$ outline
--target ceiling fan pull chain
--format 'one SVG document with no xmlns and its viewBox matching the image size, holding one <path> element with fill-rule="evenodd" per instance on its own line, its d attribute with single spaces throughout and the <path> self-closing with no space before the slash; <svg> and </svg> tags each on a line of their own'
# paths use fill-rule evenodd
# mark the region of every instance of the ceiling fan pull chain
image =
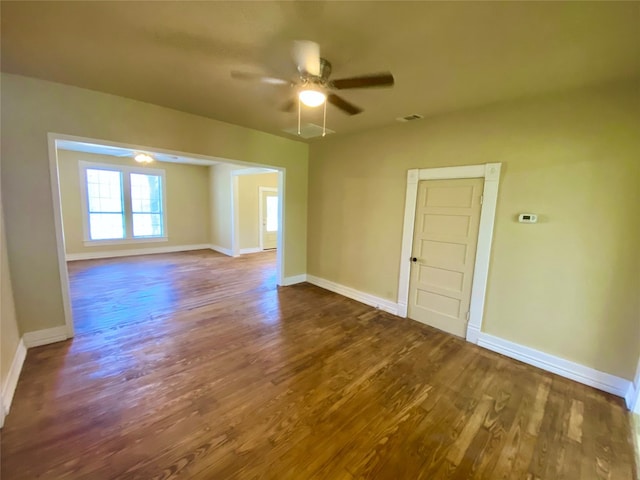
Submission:
<svg viewBox="0 0 640 480">
<path fill-rule="evenodd" d="M 326 136 L 326 115 L 327 107 L 327 103 L 325 100 L 324 105 L 323 124 L 322 138 Z"/>
<path fill-rule="evenodd" d="M 298 135 L 301 135 L 301 102 L 298 96 L 298 126 L 297 131 Z"/>
</svg>

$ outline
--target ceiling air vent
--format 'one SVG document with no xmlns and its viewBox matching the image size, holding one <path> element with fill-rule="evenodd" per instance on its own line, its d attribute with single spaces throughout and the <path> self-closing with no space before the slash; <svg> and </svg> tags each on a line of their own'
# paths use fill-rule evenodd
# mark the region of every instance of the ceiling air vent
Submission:
<svg viewBox="0 0 640 480">
<path fill-rule="evenodd" d="M 400 122 L 406 122 L 423 119 L 424 118 L 422 115 L 416 114 L 412 114 L 402 117 L 398 117 L 396 120 Z"/>
<path fill-rule="evenodd" d="M 299 136 L 297 127 L 293 127 L 283 130 L 283 131 L 292 135 L 307 139 L 322 136 L 323 131 L 322 126 L 316 125 L 311 123 L 301 125 Z M 336 132 L 327 128 L 325 133 L 328 135 Z"/>
</svg>

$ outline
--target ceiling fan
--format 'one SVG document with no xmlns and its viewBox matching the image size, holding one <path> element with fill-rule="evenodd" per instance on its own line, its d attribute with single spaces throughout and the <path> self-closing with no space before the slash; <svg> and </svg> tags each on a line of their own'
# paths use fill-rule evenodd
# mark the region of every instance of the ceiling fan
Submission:
<svg viewBox="0 0 640 480">
<path fill-rule="evenodd" d="M 297 97 L 288 101 L 283 107 L 282 111 L 292 111 L 298 100 L 303 104 L 313 108 L 328 102 L 348 115 L 355 115 L 364 111 L 332 91 L 339 90 L 379 87 L 390 87 L 394 85 L 394 76 L 389 72 L 377 73 L 333 80 L 329 79 L 332 69 L 331 63 L 320 56 L 320 48 L 317 43 L 310 41 L 294 41 L 293 58 L 298 71 L 297 78 L 293 81 L 279 78 L 244 72 L 232 71 L 231 76 L 236 79 L 257 81 L 268 84 L 279 85 L 290 85 L 296 89 Z"/>
</svg>

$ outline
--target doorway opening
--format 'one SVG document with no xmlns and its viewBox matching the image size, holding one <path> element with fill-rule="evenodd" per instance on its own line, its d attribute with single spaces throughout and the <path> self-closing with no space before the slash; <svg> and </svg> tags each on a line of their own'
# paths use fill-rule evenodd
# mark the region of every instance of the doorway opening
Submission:
<svg viewBox="0 0 640 480">
<path fill-rule="evenodd" d="M 233 225 L 233 255 L 236 256 L 271 250 L 277 254 L 279 232 L 281 228 L 280 205 L 280 194 L 281 186 L 278 173 L 272 170 L 252 168 L 234 171 L 232 184 L 233 192 L 233 210 L 234 214 Z"/>
<path fill-rule="evenodd" d="M 206 304 L 217 294 L 230 294 L 230 283 L 241 289 L 253 281 L 273 289 L 284 282 L 284 168 L 238 162 L 135 145 L 116 144 L 112 142 L 54 134 L 49 134 L 52 191 L 54 196 L 54 211 L 67 335 L 112 327 L 119 324 L 162 319 L 175 312 Z M 254 251 L 240 248 L 244 237 L 241 222 L 244 218 L 242 208 L 248 201 L 243 195 L 241 178 L 269 179 L 277 197 L 269 202 L 269 228 L 276 245 L 261 257 L 242 262 L 233 257 L 263 251 L 256 233 Z M 259 233 L 259 192 L 255 190 L 255 230 Z"/>
</svg>

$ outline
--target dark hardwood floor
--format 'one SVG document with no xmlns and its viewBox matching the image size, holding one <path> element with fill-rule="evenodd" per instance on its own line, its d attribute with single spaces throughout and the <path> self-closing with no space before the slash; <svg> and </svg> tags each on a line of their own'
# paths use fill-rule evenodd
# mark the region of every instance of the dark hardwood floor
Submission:
<svg viewBox="0 0 640 480">
<path fill-rule="evenodd" d="M 276 288 L 274 252 L 232 259 L 207 250 L 186 253 L 76 262 L 69 264 L 77 332 L 76 339 L 30 350 L 1 437 L 1 479 L 276 479 L 280 480 L 425 479 L 633 479 L 635 474 L 629 417 L 620 399 L 498 355 L 413 321 L 401 319 L 308 284 Z"/>
<path fill-rule="evenodd" d="M 176 254 L 139 256 L 114 259 L 69 262 L 68 266 L 76 334 L 101 331 L 125 324 L 171 320 L 174 314 L 183 314 L 198 308 L 217 304 L 219 308 L 234 308 L 234 303 L 254 294 L 261 295 L 260 304 L 274 308 L 277 304 L 275 250 L 255 255 L 241 257 L 233 259 L 211 251 L 185 252 Z"/>
</svg>

